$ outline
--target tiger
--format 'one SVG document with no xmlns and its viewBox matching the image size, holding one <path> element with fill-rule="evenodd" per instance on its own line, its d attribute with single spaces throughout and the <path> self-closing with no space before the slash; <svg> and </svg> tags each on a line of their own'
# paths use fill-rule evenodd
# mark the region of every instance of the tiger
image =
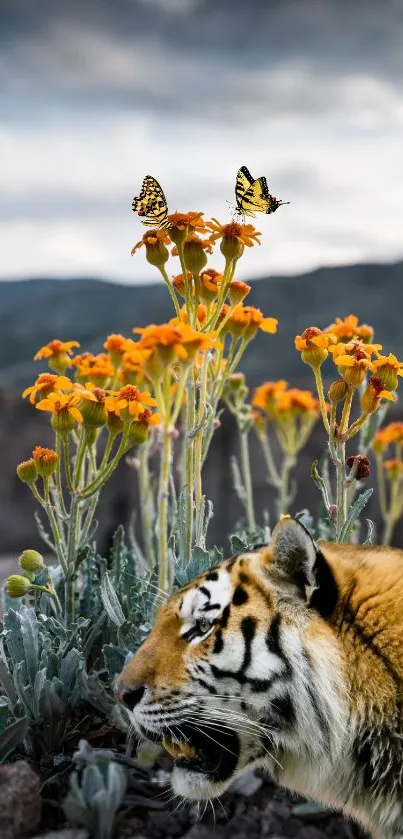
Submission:
<svg viewBox="0 0 403 839">
<path fill-rule="evenodd" d="M 153 630 L 119 675 L 116 694 L 141 738 L 161 742 L 173 757 L 172 790 L 184 799 L 201 800 L 219 796 L 249 767 L 263 767 L 275 783 L 353 818 L 376 836 L 393 839 L 403 836 L 403 551 L 395 548 L 316 542 L 300 521 L 286 517 L 274 526 L 269 544 L 227 559 L 170 596 L 160 610 Z"/>
</svg>

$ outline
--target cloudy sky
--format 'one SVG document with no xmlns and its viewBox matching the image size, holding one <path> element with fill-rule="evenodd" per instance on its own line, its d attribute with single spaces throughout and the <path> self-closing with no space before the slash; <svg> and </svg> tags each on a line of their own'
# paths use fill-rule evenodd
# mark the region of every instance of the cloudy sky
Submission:
<svg viewBox="0 0 403 839">
<path fill-rule="evenodd" d="M 403 3 L 399 0 L 134 0 L 0 0 L 0 202 L 1 278 L 18 279 L 28 276 L 94 276 L 131 282 L 155 280 L 154 270 L 140 256 L 130 257 L 130 249 L 144 231 L 130 207 L 145 174 L 153 174 L 163 185 L 171 211 L 193 209 L 227 220 L 237 168 L 246 163 L 255 177 L 265 173 L 272 193 L 291 203 L 270 217 L 260 216 L 257 227 L 264 232 L 262 247 L 249 252 L 238 277 L 300 272 L 317 266 L 364 261 L 390 261 L 403 256 L 402 128 L 403 124 Z"/>
</svg>

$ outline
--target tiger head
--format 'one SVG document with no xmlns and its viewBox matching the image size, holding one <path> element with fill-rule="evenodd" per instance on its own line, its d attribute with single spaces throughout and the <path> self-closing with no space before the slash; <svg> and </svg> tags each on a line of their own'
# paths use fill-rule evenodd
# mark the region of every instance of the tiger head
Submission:
<svg viewBox="0 0 403 839">
<path fill-rule="evenodd" d="M 120 674 L 117 692 L 140 736 L 163 744 L 176 760 L 171 784 L 177 794 L 189 799 L 205 799 L 220 795 L 248 765 L 266 765 L 274 777 L 278 768 L 285 772 L 293 751 L 313 761 L 329 761 L 339 747 L 345 718 L 342 691 L 342 664 L 333 636 L 324 618 L 334 607 L 338 590 L 323 555 L 303 526 L 292 519 L 283 519 L 274 529 L 270 545 L 224 561 L 171 596 L 161 610 L 152 632 Z"/>
</svg>

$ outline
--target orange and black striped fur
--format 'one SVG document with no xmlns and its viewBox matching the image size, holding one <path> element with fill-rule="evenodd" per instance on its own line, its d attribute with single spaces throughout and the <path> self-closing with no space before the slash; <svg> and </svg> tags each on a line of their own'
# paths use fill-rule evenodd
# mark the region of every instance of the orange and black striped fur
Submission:
<svg viewBox="0 0 403 839">
<path fill-rule="evenodd" d="M 229 559 L 173 595 L 164 606 L 149 637 L 121 672 L 118 693 L 140 735 L 163 742 L 176 759 L 172 782 L 175 793 L 190 799 L 205 799 L 220 795 L 247 766 L 264 765 L 277 783 L 350 814 L 377 835 L 394 839 L 403 835 L 403 552 L 387 548 L 351 546 L 331 543 L 315 544 L 300 523 L 286 518 L 275 527 L 269 546 Z"/>
</svg>

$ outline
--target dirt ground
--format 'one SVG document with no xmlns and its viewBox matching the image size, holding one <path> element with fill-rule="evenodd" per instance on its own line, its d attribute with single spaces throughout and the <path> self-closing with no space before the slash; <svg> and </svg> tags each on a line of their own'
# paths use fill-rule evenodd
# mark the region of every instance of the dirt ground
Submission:
<svg viewBox="0 0 403 839">
<path fill-rule="evenodd" d="M 320 839 L 324 837 L 331 839 L 365 839 L 366 835 L 354 824 L 335 814 L 303 818 L 294 813 L 294 807 L 302 801 L 264 780 L 259 789 L 251 795 L 246 796 L 236 792 L 226 793 L 221 799 L 208 806 L 186 805 L 171 800 L 169 790 L 150 800 L 151 809 L 134 805 L 133 813 L 125 817 L 118 839 L 164 839 L 169 836 L 178 839 L 251 839 L 288 837 L 294 839 Z"/>
</svg>

